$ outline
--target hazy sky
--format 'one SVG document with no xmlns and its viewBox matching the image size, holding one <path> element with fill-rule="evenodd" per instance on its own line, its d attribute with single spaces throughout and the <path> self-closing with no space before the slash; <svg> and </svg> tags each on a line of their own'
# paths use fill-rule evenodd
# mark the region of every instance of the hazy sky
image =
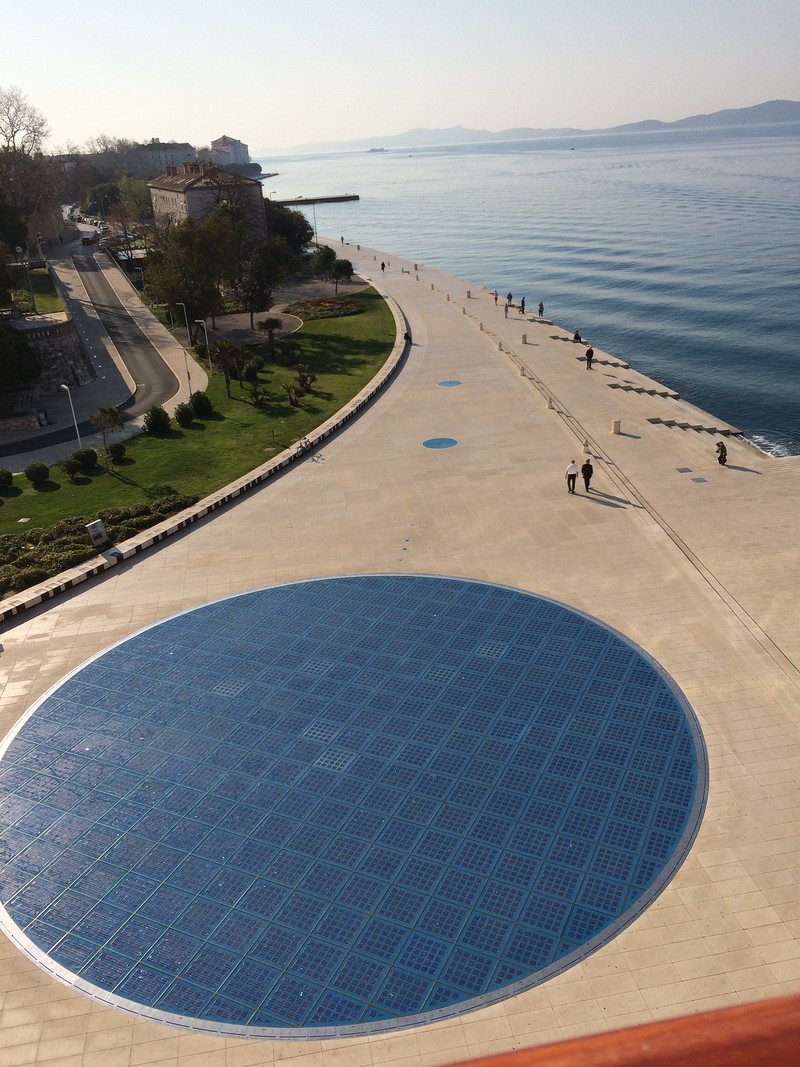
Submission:
<svg viewBox="0 0 800 1067">
<path fill-rule="evenodd" d="M 224 132 L 248 143 L 252 154 L 313 142 L 387 136 L 415 127 L 442 128 L 456 125 L 497 130 L 515 126 L 601 128 L 654 117 L 665 121 L 775 99 L 800 99 L 800 2 L 796 0 L 375 0 L 167 0 L 120 4 L 119 0 L 84 0 L 76 5 L 40 0 L 30 9 L 15 0 L 0 0 L 0 87 L 18 86 L 50 122 L 52 147 L 83 143 L 99 133 L 141 140 L 157 137 L 206 144 Z"/>
</svg>

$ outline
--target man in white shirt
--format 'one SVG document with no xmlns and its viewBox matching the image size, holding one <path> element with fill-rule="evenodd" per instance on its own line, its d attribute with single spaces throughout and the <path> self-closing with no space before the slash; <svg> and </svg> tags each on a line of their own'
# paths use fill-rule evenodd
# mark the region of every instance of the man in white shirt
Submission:
<svg viewBox="0 0 800 1067">
<path fill-rule="evenodd" d="M 575 488 L 576 478 L 579 472 L 579 469 L 574 459 L 573 459 L 567 467 L 565 473 L 565 477 L 569 493 L 575 493 Z"/>
</svg>

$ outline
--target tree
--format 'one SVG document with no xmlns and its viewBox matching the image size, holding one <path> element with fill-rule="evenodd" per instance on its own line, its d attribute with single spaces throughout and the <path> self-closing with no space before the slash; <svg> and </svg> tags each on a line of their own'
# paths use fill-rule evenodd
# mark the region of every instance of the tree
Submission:
<svg viewBox="0 0 800 1067">
<path fill-rule="evenodd" d="M 232 378 L 237 378 L 241 384 L 242 374 L 242 369 L 248 354 L 240 347 L 228 341 L 220 340 L 210 346 L 213 364 L 221 370 L 224 376 L 227 396 L 231 398 L 230 383 Z"/>
<path fill-rule="evenodd" d="M 31 104 L 20 90 L 14 87 L 7 89 L 0 88 L 0 153 L 9 154 L 12 158 L 23 157 L 30 157 L 42 152 L 45 140 L 49 132 L 47 123 L 43 115 Z"/>
<path fill-rule="evenodd" d="M 339 259 L 335 259 L 331 269 L 331 275 L 335 283 L 335 292 L 338 293 L 338 285 L 340 280 L 350 281 L 353 277 L 354 269 L 352 262 L 346 259 Z"/>
<path fill-rule="evenodd" d="M 146 180 L 136 178 L 128 174 L 123 174 L 119 180 L 119 192 L 120 204 L 127 214 L 138 223 L 146 222 L 153 217 L 151 196 Z"/>
<path fill-rule="evenodd" d="M 235 285 L 248 244 L 248 228 L 246 213 L 241 207 L 224 201 L 207 214 L 200 224 L 201 235 L 214 264 L 217 286 L 230 288 Z"/>
<path fill-rule="evenodd" d="M 242 262 L 236 288 L 237 293 L 249 312 L 251 329 L 254 329 L 254 314 L 258 311 L 268 311 L 273 305 L 273 291 L 287 280 L 296 264 L 296 257 L 284 238 L 272 238 L 258 243 L 250 248 Z"/>
<path fill-rule="evenodd" d="M 323 278 L 331 278 L 333 275 L 334 265 L 336 261 L 336 255 L 334 250 L 327 246 L 319 246 L 312 255 L 311 261 L 313 270 Z"/>
<path fill-rule="evenodd" d="M 41 360 L 31 348 L 25 334 L 6 324 L 0 324 L 0 394 L 19 387 L 28 385 L 37 379 L 42 372 Z"/>
<path fill-rule="evenodd" d="M 103 182 L 89 189 L 86 197 L 85 210 L 91 215 L 103 216 L 109 213 L 112 207 L 120 202 L 120 189 L 116 182 Z"/>
<path fill-rule="evenodd" d="M 282 328 L 282 319 L 275 317 L 269 317 L 258 324 L 258 328 L 267 332 L 270 351 L 270 355 L 274 360 L 275 352 L 275 341 L 274 337 L 275 331 Z"/>
<path fill-rule="evenodd" d="M 7 201 L 0 189 L 0 243 L 4 244 L 8 250 L 14 250 L 18 247 L 27 245 L 27 233 L 26 228 L 17 208 Z"/>
<path fill-rule="evenodd" d="M 214 250 L 210 243 L 208 231 L 204 231 L 189 217 L 174 227 L 169 234 L 164 249 L 158 248 L 151 250 L 148 267 L 148 290 L 156 301 L 175 306 L 180 302 L 185 303 L 189 320 L 211 317 L 213 325 L 215 315 L 221 309 L 221 300 L 217 282 L 218 270 Z"/>
<path fill-rule="evenodd" d="M 111 457 L 108 449 L 107 434 L 121 428 L 122 424 L 120 414 L 115 406 L 100 407 L 97 412 L 90 416 L 90 420 L 97 428 L 101 434 L 104 462 L 107 472 L 110 468 Z"/>
<path fill-rule="evenodd" d="M 26 225 L 29 234 L 43 227 L 51 219 L 53 210 L 65 186 L 64 172 L 57 160 L 43 154 L 44 143 L 48 133 L 47 123 L 43 116 L 17 88 L 0 89 L 0 190 L 5 198 L 16 210 Z"/>
<path fill-rule="evenodd" d="M 312 227 L 302 212 L 289 209 L 270 200 L 265 200 L 264 204 L 265 218 L 268 236 L 271 240 L 282 236 L 293 253 L 298 254 L 311 242 L 314 235 Z"/>
</svg>

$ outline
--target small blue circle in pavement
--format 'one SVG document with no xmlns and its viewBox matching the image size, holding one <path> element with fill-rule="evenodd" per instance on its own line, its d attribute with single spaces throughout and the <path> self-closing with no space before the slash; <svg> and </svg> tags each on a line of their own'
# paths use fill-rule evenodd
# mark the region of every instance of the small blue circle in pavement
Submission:
<svg viewBox="0 0 800 1067">
<path fill-rule="evenodd" d="M 501 586 L 434 576 L 370 575 L 300 582 L 231 597 L 176 616 L 124 640 L 80 667 L 36 703 L 0 749 L 1 926 L 17 945 L 51 974 L 102 1002 L 164 1023 L 244 1037 L 322 1037 L 365 1033 L 430 1022 L 509 997 L 569 967 L 612 938 L 646 908 L 680 866 L 698 829 L 706 797 L 706 754 L 695 716 L 668 677 L 644 652 L 599 622 L 555 602 Z"/>
<path fill-rule="evenodd" d="M 439 387 L 457 387 L 463 384 L 460 380 L 446 380 L 438 382 Z"/>
<path fill-rule="evenodd" d="M 423 447 L 430 449 L 447 449 L 455 446 L 459 443 L 456 439 L 445 437 L 427 439 L 423 443 Z"/>
</svg>

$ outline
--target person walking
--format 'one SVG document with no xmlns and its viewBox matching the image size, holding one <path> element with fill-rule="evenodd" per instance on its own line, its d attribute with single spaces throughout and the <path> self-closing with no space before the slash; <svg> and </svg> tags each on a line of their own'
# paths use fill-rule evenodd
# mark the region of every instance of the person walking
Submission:
<svg viewBox="0 0 800 1067">
<path fill-rule="evenodd" d="M 382 261 L 380 265 L 380 268 L 383 273 L 384 273 L 386 264 Z"/>
<path fill-rule="evenodd" d="M 543 302 L 540 301 L 538 307 L 538 314 L 540 319 L 542 319 L 544 314 L 544 307 Z"/>
<path fill-rule="evenodd" d="M 592 347 L 589 347 L 586 352 L 586 366 L 587 370 L 591 370 L 594 357 L 594 352 Z"/>
<path fill-rule="evenodd" d="M 496 306 L 498 302 L 498 294 L 496 290 L 495 290 L 493 294 L 494 302 Z"/>
<path fill-rule="evenodd" d="M 725 443 L 721 441 L 716 444 L 717 457 L 719 465 L 724 466 L 727 464 L 727 449 Z"/>
<path fill-rule="evenodd" d="M 566 469 L 565 474 L 568 493 L 573 493 L 574 495 L 576 479 L 579 472 L 579 469 L 574 459 L 572 459 Z"/>
<path fill-rule="evenodd" d="M 586 493 L 590 492 L 590 484 L 594 471 L 594 470 L 590 457 L 585 460 L 585 461 L 581 467 L 580 472 L 583 478 Z"/>
</svg>

